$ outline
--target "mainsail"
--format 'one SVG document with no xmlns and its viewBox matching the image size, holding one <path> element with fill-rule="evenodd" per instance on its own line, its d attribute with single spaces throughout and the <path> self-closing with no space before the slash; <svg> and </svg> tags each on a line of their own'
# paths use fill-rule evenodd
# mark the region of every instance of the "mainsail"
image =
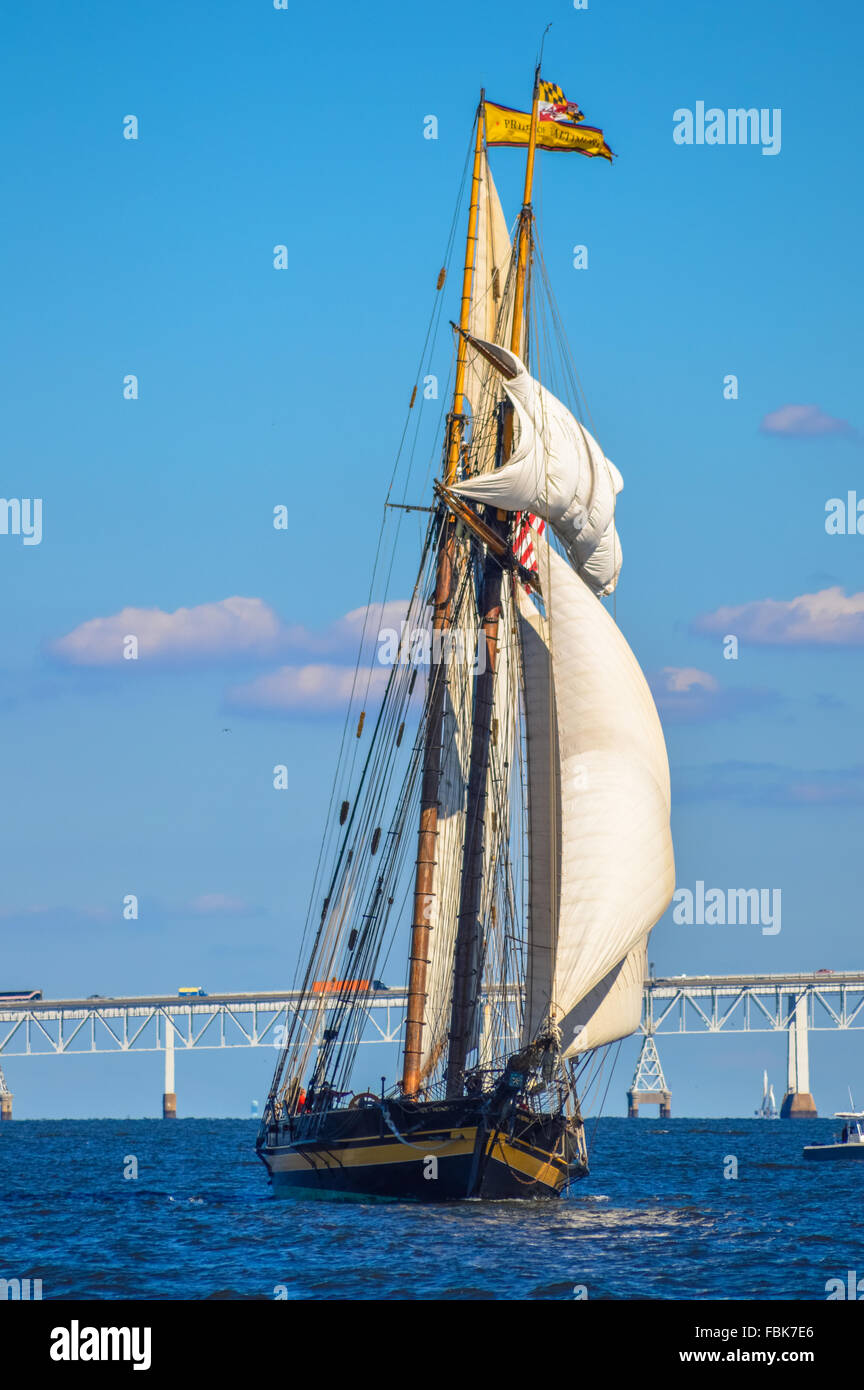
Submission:
<svg viewBox="0 0 864 1390">
<path fill-rule="evenodd" d="M 634 1001 L 641 993 L 640 948 L 671 899 L 674 883 L 668 762 L 660 722 L 643 673 L 616 623 L 577 573 L 548 544 L 540 543 L 540 572 L 546 612 L 543 616 L 530 598 L 520 594 L 524 672 L 531 862 L 524 1039 L 530 1041 L 550 1024 L 561 1029 L 561 1052 L 569 1056 L 632 1032 L 639 1020 Z M 591 1009 L 578 1007 L 603 983 Z"/>
<path fill-rule="evenodd" d="M 550 522 L 578 573 L 597 594 L 609 594 L 614 590 L 621 567 L 621 549 L 615 526 L 615 500 L 624 483 L 619 472 L 606 457 L 595 439 L 560 400 L 533 378 L 516 355 L 501 347 L 475 338 L 475 346 L 498 367 L 504 377 L 503 386 L 516 411 L 520 430 L 518 444 L 506 466 L 455 485 L 453 490 L 468 500 L 490 504 L 511 511 L 530 511 Z"/>
</svg>

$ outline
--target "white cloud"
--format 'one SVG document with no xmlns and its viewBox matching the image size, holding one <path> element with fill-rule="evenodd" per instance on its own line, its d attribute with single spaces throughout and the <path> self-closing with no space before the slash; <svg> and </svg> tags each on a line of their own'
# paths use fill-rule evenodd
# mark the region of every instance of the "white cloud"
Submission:
<svg viewBox="0 0 864 1390">
<path fill-rule="evenodd" d="M 816 405 L 787 404 L 764 416 L 759 429 L 764 433 L 783 437 L 802 438 L 814 438 L 834 435 L 852 437 L 857 433 L 848 422 L 831 416 L 824 412 Z"/>
<path fill-rule="evenodd" d="M 800 595 L 790 600 L 762 599 L 738 606 L 724 607 L 696 619 L 693 627 L 696 632 L 725 635 L 730 634 L 758 645 L 795 646 L 799 645 L 850 646 L 864 646 L 864 591 L 847 595 L 841 587 L 836 586 L 811 594 Z"/>
<path fill-rule="evenodd" d="M 697 668 L 666 667 L 649 680 L 659 712 L 665 723 L 698 723 L 724 719 L 733 719 L 777 704 L 779 699 L 775 692 L 747 687 L 723 688 L 714 676 Z"/>
<path fill-rule="evenodd" d="M 695 668 L 684 668 L 666 667 L 660 672 L 657 683 L 659 689 L 672 693 L 686 692 L 695 688 L 699 688 L 709 691 L 716 691 L 719 687 L 717 680 L 710 674 Z"/>
<path fill-rule="evenodd" d="M 314 664 L 297 667 L 286 666 L 248 682 L 234 686 L 226 693 L 227 708 L 241 713 L 276 714 L 294 711 L 327 712 L 346 709 L 355 683 L 355 669 L 327 664 Z M 370 696 L 376 699 L 383 695 L 390 669 L 381 667 L 368 672 L 361 670 L 356 678 L 356 694 L 363 696 L 370 680 Z"/>
<path fill-rule="evenodd" d="M 365 646 L 374 642 L 381 627 L 398 626 L 407 612 L 407 599 L 355 609 L 320 631 L 284 623 L 274 609 L 260 598 L 234 597 L 169 612 L 160 609 L 128 607 L 111 616 L 90 619 L 48 646 L 49 653 L 64 664 L 72 666 L 107 667 L 127 664 L 123 645 L 128 636 L 137 638 L 139 662 L 178 667 L 214 662 L 273 660 L 293 653 L 330 655 L 354 661 L 365 625 Z"/>
</svg>

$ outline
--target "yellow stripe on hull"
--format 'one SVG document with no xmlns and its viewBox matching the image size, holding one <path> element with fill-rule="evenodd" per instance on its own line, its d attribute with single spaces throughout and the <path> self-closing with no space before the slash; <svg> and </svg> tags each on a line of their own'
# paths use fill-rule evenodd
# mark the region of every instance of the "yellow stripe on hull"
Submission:
<svg viewBox="0 0 864 1390">
<path fill-rule="evenodd" d="M 306 1150 L 296 1149 L 271 1151 L 268 1155 L 268 1165 L 273 1173 L 337 1170 L 345 1168 L 360 1169 L 367 1167 L 416 1164 L 430 1157 L 440 1160 L 470 1156 L 475 1148 L 477 1131 L 474 1127 L 461 1130 L 442 1143 L 439 1130 L 425 1151 L 422 1143 L 409 1146 L 394 1139 L 380 1143 L 334 1143 L 325 1148 L 312 1144 Z M 501 1134 L 491 1134 L 486 1147 L 487 1157 L 532 1181 L 555 1191 L 564 1186 L 568 1176 L 567 1170 L 547 1155 L 518 1146 Z M 422 1135 L 413 1135 L 413 1139 L 422 1139 Z"/>
<path fill-rule="evenodd" d="M 538 1158 L 535 1151 L 528 1151 L 517 1147 L 502 1135 L 492 1134 L 487 1147 L 487 1154 L 523 1174 L 532 1180 L 553 1188 L 562 1187 L 566 1180 L 566 1174 L 554 1163 L 547 1158 Z"/>
<path fill-rule="evenodd" d="M 272 1153 L 268 1161 L 273 1171 L 294 1171 L 308 1167 L 323 1168 L 356 1167 L 398 1163 L 417 1163 L 432 1155 L 438 1159 L 462 1156 L 472 1153 L 476 1140 L 476 1128 L 458 1132 L 447 1142 L 431 1139 L 428 1151 L 424 1151 L 422 1144 L 410 1147 L 393 1139 L 382 1144 L 352 1145 L 331 1144 L 326 1150 L 311 1145 L 309 1149 Z"/>
</svg>

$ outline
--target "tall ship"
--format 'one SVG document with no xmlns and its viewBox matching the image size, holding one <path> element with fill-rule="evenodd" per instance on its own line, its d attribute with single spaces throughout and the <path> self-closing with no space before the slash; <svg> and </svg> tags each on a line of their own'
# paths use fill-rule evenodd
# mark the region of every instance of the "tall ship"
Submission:
<svg viewBox="0 0 864 1390">
<path fill-rule="evenodd" d="M 378 627 L 393 605 L 368 610 L 298 971 L 299 998 L 289 1017 L 256 1143 L 276 1195 L 422 1200 L 557 1198 L 589 1169 L 580 1099 L 597 1083 L 608 1045 L 639 1027 L 648 935 L 670 902 L 674 886 L 668 761 L 661 726 L 647 681 L 604 599 L 615 591 L 622 559 L 615 514 L 623 479 L 581 420 L 577 380 L 544 266 L 531 192 L 540 149 L 612 159 L 603 135 L 537 66 L 529 111 L 494 105 L 481 93 L 471 143 L 467 228 L 449 400 L 436 479 L 426 498 L 386 499 L 391 516 L 412 510 L 423 518 L 413 593 L 392 628 Z M 353 1078 L 376 987 L 401 972 L 406 1012 L 397 1075 L 358 1091 Z M 524 150 L 524 199 L 510 232 L 493 179 L 488 151 L 498 145 Z"/>
</svg>

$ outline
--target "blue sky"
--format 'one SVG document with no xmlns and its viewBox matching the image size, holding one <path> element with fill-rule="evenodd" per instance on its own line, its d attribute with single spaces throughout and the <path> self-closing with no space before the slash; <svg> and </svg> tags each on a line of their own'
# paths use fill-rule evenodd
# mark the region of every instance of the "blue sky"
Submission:
<svg viewBox="0 0 864 1390">
<path fill-rule="evenodd" d="M 346 615 L 365 604 L 386 493 L 442 264 L 479 87 L 504 105 L 525 106 L 542 23 L 552 19 L 543 68 L 606 134 L 617 163 L 542 155 L 537 200 L 545 257 L 598 436 L 626 479 L 618 516 L 625 557 L 616 616 L 657 689 L 671 757 L 678 884 L 782 888 L 783 931 L 660 924 L 650 950 L 659 974 L 860 967 L 860 853 L 864 766 L 860 729 L 864 536 L 825 534 L 825 501 L 864 488 L 861 397 L 860 9 L 837 2 L 829 21 L 805 3 L 675 7 L 551 0 L 540 20 L 518 3 L 273 9 L 268 3 L 89 5 L 86 17 L 51 1 L 7 16 L 2 96 L 11 141 L 4 152 L 4 497 L 44 499 L 42 544 L 0 534 L 0 715 L 3 719 L 0 936 L 3 987 L 39 985 L 46 995 L 272 987 L 290 980 L 342 724 L 336 701 L 292 693 L 287 709 L 262 709 L 248 689 L 284 666 L 347 665 L 354 634 Z M 154 1112 L 161 1090 L 158 1058 L 6 1063 L 18 1115 Z M 665 1058 L 677 1113 L 743 1113 L 755 1105 L 763 1064 L 782 1090 L 782 1039 L 672 1040 Z M 185 1058 L 177 1080 L 185 1113 L 244 1114 L 269 1081 L 270 1054 Z M 781 109 L 782 150 L 675 145 L 673 111 L 697 105 Z M 105 657 L 129 610 L 191 611 L 193 637 L 148 662 Z M 861 1044 L 826 1034 L 813 1042 L 813 1087 L 822 1110 L 838 1107 L 861 1074 Z M 397 486 L 409 500 L 426 502 L 440 401 L 424 411 L 412 468 L 404 458 Z M 428 369 L 447 379 L 458 278 L 450 275 Z M 524 156 L 506 148 L 491 155 L 507 215 L 517 211 Z M 390 597 L 406 592 L 417 523 L 406 521 Z M 272 790 L 274 764 L 291 767 L 291 792 Z M 740 634 L 739 660 L 723 660 L 723 633 Z M 139 921 L 122 920 L 124 894 L 140 895 Z M 273 530 L 275 505 L 291 507 L 289 530 Z M 573 245 L 589 247 L 588 270 L 572 269 Z M 123 139 L 125 115 L 139 117 L 139 140 Z M 123 378 L 139 377 L 139 399 L 123 400 Z M 273 270 L 276 244 L 288 246 L 289 270 Z M 423 140 L 425 115 L 438 116 L 438 140 Z M 723 399 L 726 375 L 738 376 L 738 399 Z M 225 599 L 253 600 L 233 622 Z"/>
</svg>

